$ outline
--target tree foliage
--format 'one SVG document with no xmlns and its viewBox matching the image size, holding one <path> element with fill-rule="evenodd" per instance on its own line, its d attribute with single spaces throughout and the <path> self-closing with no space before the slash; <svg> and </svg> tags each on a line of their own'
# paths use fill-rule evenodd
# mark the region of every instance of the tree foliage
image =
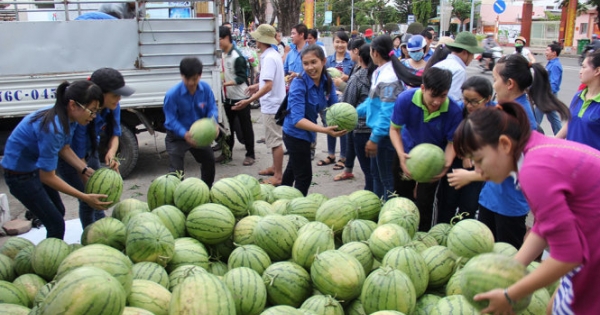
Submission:
<svg viewBox="0 0 600 315">
<path fill-rule="evenodd" d="M 433 11 L 432 7 L 433 7 L 431 0 L 419 0 L 413 2 L 413 13 L 415 16 L 415 20 L 420 23 L 424 25 L 427 25 L 428 21 L 431 16 Z"/>
<path fill-rule="evenodd" d="M 463 27 L 463 31 L 465 30 L 464 27 L 464 21 L 468 18 L 470 18 L 471 10 L 471 3 L 470 1 L 462 0 L 451 0 L 452 10 L 452 15 L 459 19 Z M 480 3 L 476 2 L 475 5 L 476 6 Z"/>
</svg>

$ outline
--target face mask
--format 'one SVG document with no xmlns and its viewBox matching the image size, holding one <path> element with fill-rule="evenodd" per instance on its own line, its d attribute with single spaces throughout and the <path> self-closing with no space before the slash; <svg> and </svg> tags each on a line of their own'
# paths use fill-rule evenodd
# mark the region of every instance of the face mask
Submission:
<svg viewBox="0 0 600 315">
<path fill-rule="evenodd" d="M 420 61 L 423 57 L 424 56 L 424 52 L 422 51 L 418 51 L 420 52 L 409 52 L 409 54 L 410 58 L 416 61 Z"/>
<path fill-rule="evenodd" d="M 518 53 L 521 53 L 523 49 L 523 45 L 515 45 L 515 48 Z"/>
</svg>

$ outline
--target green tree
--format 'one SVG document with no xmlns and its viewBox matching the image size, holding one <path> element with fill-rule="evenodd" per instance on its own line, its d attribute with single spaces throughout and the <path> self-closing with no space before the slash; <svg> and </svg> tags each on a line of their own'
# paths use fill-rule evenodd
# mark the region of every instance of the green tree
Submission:
<svg viewBox="0 0 600 315">
<path fill-rule="evenodd" d="M 406 23 L 408 18 L 408 15 L 412 15 L 413 13 L 412 5 L 413 1 L 411 0 L 393 0 L 391 3 L 395 8 L 398 12 L 399 18 L 399 23 Z"/>
<path fill-rule="evenodd" d="M 452 10 L 452 15 L 459 19 L 460 22 L 462 27 L 462 31 L 465 31 L 466 25 L 465 27 L 464 21 L 468 18 L 470 18 L 471 10 L 471 3 L 470 1 L 462 0 L 451 0 Z M 475 6 L 479 5 L 478 1 L 477 3 L 476 1 Z"/>
<path fill-rule="evenodd" d="M 433 12 L 431 0 L 419 0 L 413 2 L 413 8 L 412 6 L 413 13 L 415 16 L 415 20 L 420 23 L 427 26 L 429 18 L 431 18 Z"/>
</svg>

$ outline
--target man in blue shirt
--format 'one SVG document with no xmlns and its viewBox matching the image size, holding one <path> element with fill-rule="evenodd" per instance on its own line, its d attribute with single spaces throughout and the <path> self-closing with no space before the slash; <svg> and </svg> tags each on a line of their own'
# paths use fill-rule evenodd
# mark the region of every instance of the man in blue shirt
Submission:
<svg viewBox="0 0 600 315">
<path fill-rule="evenodd" d="M 189 130 L 191 126 L 196 120 L 208 117 L 217 120 L 218 114 L 217 105 L 211 87 L 205 82 L 200 82 L 203 66 L 200 60 L 189 56 L 180 62 L 180 73 L 183 80 L 170 89 L 165 96 L 163 109 L 165 116 L 165 126 L 167 133 L 165 140 L 166 149 L 169 156 L 169 172 L 179 171 L 183 173 L 184 169 L 184 157 L 187 150 L 191 153 L 197 162 L 201 164 L 201 179 L 211 188 L 215 175 L 215 158 L 211 146 L 197 147 Z"/>
<path fill-rule="evenodd" d="M 297 77 L 301 73 L 303 72 L 303 69 L 301 57 L 301 52 L 306 44 L 306 40 L 308 36 L 308 31 L 307 26 L 301 23 L 294 26 L 291 31 L 291 36 L 292 44 L 290 44 L 290 50 L 287 55 L 284 64 L 284 72 L 289 81 L 293 78 Z"/>
<path fill-rule="evenodd" d="M 552 92 L 556 97 L 562 81 L 563 68 L 559 58 L 562 49 L 560 45 L 556 42 L 547 46 L 545 53 L 546 58 L 548 61 L 546 65 L 546 69 L 548 72 Z M 546 114 L 551 125 L 554 136 L 559 132 L 562 127 L 562 124 L 558 112 L 553 111 Z M 538 126 L 540 125 L 543 119 L 544 114 L 536 105 L 535 110 L 535 115 Z"/>
</svg>

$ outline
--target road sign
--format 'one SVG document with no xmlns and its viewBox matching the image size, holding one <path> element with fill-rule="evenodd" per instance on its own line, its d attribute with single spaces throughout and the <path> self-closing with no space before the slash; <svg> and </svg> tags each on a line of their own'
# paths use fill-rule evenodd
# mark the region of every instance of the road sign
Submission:
<svg viewBox="0 0 600 315">
<path fill-rule="evenodd" d="M 502 0 L 496 0 L 493 6 L 494 10 L 497 14 L 499 14 L 503 13 L 506 9 L 506 3 Z"/>
<path fill-rule="evenodd" d="M 413 15 L 408 15 L 407 19 L 407 23 L 409 24 L 415 22 L 415 16 Z"/>
</svg>

